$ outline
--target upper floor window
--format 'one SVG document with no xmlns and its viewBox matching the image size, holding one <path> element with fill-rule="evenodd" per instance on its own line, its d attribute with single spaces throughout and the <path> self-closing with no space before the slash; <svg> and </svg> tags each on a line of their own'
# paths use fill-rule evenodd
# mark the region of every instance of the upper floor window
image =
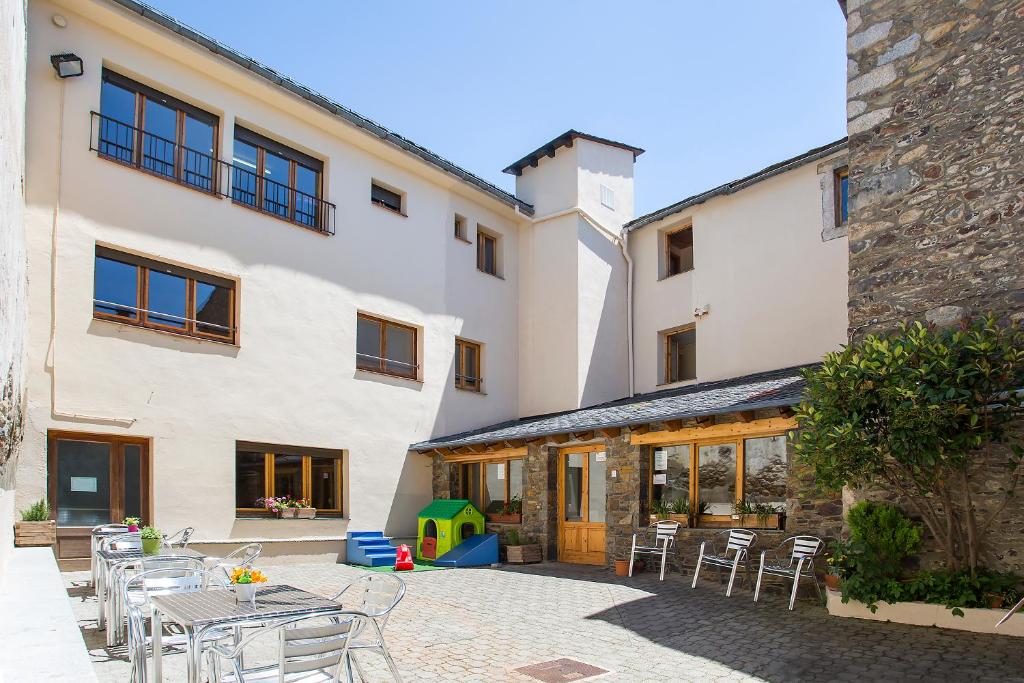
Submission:
<svg viewBox="0 0 1024 683">
<path fill-rule="evenodd" d="M 467 234 L 467 222 L 466 218 L 458 214 L 455 214 L 453 224 L 455 238 L 465 241 L 469 241 Z"/>
<path fill-rule="evenodd" d="M 404 213 L 403 208 L 403 195 L 399 192 L 388 188 L 376 182 L 372 182 L 371 187 L 371 202 L 376 205 L 400 214 Z"/>
<path fill-rule="evenodd" d="M 235 309 L 236 282 L 227 279 L 98 246 L 95 253 L 94 288 L 94 317 L 191 336 L 230 342 L 236 342 Z"/>
<path fill-rule="evenodd" d="M 327 205 L 321 200 L 323 163 L 301 152 L 236 125 L 234 133 L 234 147 L 232 169 L 232 199 L 237 202 L 301 225 L 315 229 L 325 231 Z"/>
<path fill-rule="evenodd" d="M 663 333 L 664 369 L 663 383 L 671 383 L 696 379 L 696 342 L 695 329 L 692 325 L 685 328 Z"/>
<path fill-rule="evenodd" d="M 477 392 L 481 391 L 482 385 L 481 358 L 481 345 L 467 340 L 456 339 L 455 358 L 455 387 Z"/>
<path fill-rule="evenodd" d="M 495 276 L 500 277 L 500 264 L 499 237 L 478 226 L 477 239 L 477 268 L 482 272 Z"/>
<path fill-rule="evenodd" d="M 162 177 L 211 193 L 217 191 L 217 136 L 218 117 L 104 68 L 101 85 L 100 114 L 93 119 L 98 119 L 98 130 L 94 130 L 94 149 L 105 157 L 133 166 Z"/>
<path fill-rule="evenodd" d="M 385 320 L 360 313 L 357 317 L 357 368 L 377 372 L 414 379 L 418 377 L 417 345 L 417 330 L 413 327 Z"/>
<path fill-rule="evenodd" d="M 835 218 L 837 227 L 845 224 L 848 219 L 848 190 L 849 180 L 847 166 L 834 171 Z"/>
<path fill-rule="evenodd" d="M 693 253 L 693 231 L 691 225 L 664 235 L 665 245 L 665 277 L 669 277 L 692 270 L 694 266 Z"/>
</svg>

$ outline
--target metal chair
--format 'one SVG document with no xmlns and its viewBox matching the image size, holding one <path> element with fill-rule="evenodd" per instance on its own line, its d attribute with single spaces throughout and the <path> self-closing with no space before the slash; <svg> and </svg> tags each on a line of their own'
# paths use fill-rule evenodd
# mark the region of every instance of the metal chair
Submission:
<svg viewBox="0 0 1024 683">
<path fill-rule="evenodd" d="M 164 542 L 171 547 L 186 548 L 189 542 L 191 537 L 194 533 L 194 528 L 189 526 L 184 528 L 169 536 L 164 536 Z"/>
<path fill-rule="evenodd" d="M 348 662 L 351 643 L 372 621 L 367 615 L 357 612 L 340 610 L 332 615 L 303 616 L 290 619 L 267 626 L 258 627 L 233 645 L 212 644 L 207 652 L 211 683 L 254 683 L 258 681 L 266 683 L 289 681 L 293 683 L 329 681 L 335 683 L 341 680 L 342 666 Z M 244 669 L 242 656 L 246 647 L 254 640 L 274 631 L 279 633 L 278 664 Z M 223 672 L 225 659 L 230 663 L 231 673 L 225 676 Z"/>
<path fill-rule="evenodd" d="M 141 541 L 141 532 L 129 532 L 102 539 L 100 546 L 101 549 L 118 550 L 140 550 L 142 546 Z"/>
<path fill-rule="evenodd" d="M 221 558 L 211 557 L 206 558 L 207 567 L 212 571 L 222 568 L 226 574 L 231 569 L 239 567 L 251 567 L 262 552 L 262 545 L 258 543 L 249 543 L 237 549 L 226 556 Z"/>
<path fill-rule="evenodd" d="M 403 598 L 406 590 L 405 582 L 397 576 L 386 574 L 364 576 L 345 587 L 331 599 L 341 603 L 343 594 L 359 604 L 354 610 L 369 617 L 370 637 L 364 642 L 357 641 L 349 645 L 350 651 L 363 650 L 371 650 L 381 653 L 395 681 L 401 683 L 401 678 L 396 665 L 387 648 L 382 634 L 391 612 Z M 346 667 L 351 678 L 351 667 L 353 663 L 362 680 L 370 680 L 364 673 L 351 652 L 346 657 Z"/>
<path fill-rule="evenodd" d="M 691 588 L 696 588 L 699 573 L 702 563 L 717 567 L 720 576 L 722 567 L 731 569 L 726 595 L 730 597 L 739 565 L 743 562 L 745 569 L 745 578 L 750 580 L 749 550 L 756 542 L 756 534 L 746 529 L 732 528 L 718 533 L 711 539 L 702 541 L 700 548 Z M 717 542 L 721 538 L 727 536 L 724 552 L 719 552 Z"/>
<path fill-rule="evenodd" d="M 667 554 L 671 551 L 675 555 L 675 545 L 676 535 L 680 526 L 680 522 L 669 520 L 660 520 L 648 526 L 641 534 L 636 533 L 632 534 L 632 544 L 629 562 L 628 575 L 632 577 L 633 565 L 635 555 L 646 555 L 661 556 L 660 567 L 660 580 L 664 580 Z M 638 545 L 638 536 L 641 536 L 640 545 Z M 651 541 L 651 535 L 653 531 L 653 545 Z"/>
<path fill-rule="evenodd" d="M 792 578 L 793 582 L 789 604 L 789 610 L 793 610 L 801 576 L 809 576 L 813 581 L 819 600 L 822 600 L 822 594 L 815 575 L 814 559 L 824 551 L 824 541 L 818 537 L 801 535 L 786 538 L 774 551 L 765 550 L 761 553 L 760 564 L 753 601 L 757 602 L 762 580 L 763 574 Z M 784 560 L 780 553 L 788 544 L 792 544 L 792 550 Z M 774 558 L 770 564 L 767 557 L 770 552 Z"/>
<path fill-rule="evenodd" d="M 91 574 L 90 581 L 90 586 L 96 586 L 97 572 L 96 552 L 101 546 L 102 538 L 96 535 L 99 533 L 106 534 L 110 532 L 119 532 L 126 533 L 128 530 L 128 526 L 124 524 L 103 524 L 92 527 L 90 534 L 90 570 Z"/>
</svg>

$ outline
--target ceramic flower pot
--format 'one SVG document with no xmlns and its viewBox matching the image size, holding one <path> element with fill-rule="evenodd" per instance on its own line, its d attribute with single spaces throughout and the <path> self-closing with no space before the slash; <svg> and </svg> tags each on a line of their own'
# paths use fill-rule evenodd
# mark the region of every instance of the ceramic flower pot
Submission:
<svg viewBox="0 0 1024 683">
<path fill-rule="evenodd" d="M 161 545 L 161 539 L 150 539 L 146 538 L 141 540 L 142 549 L 143 555 L 155 555 L 159 554 Z"/>
<path fill-rule="evenodd" d="M 233 584 L 233 588 L 236 598 L 236 602 L 241 603 L 254 603 L 257 590 L 257 584 L 253 583 L 246 584 Z"/>
<path fill-rule="evenodd" d="M 127 532 L 134 533 L 139 531 L 139 526 L 134 524 L 130 524 L 127 528 Z"/>
<path fill-rule="evenodd" d="M 825 582 L 828 588 L 835 591 L 839 590 L 839 576 L 835 574 L 826 574 L 825 578 Z"/>
<path fill-rule="evenodd" d="M 316 508 L 297 508 L 296 511 L 297 517 L 301 519 L 314 519 L 316 516 Z"/>
</svg>

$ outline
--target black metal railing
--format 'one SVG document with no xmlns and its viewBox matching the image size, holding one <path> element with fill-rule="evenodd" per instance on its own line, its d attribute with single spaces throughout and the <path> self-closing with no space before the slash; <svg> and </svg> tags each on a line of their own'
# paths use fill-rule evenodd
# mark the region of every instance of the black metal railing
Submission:
<svg viewBox="0 0 1024 683">
<path fill-rule="evenodd" d="M 103 157 L 204 192 L 229 197 L 237 203 L 327 235 L 335 234 L 335 205 L 320 198 L 258 175 L 254 172 L 148 132 L 97 112 L 92 112 L 90 150 Z"/>
</svg>

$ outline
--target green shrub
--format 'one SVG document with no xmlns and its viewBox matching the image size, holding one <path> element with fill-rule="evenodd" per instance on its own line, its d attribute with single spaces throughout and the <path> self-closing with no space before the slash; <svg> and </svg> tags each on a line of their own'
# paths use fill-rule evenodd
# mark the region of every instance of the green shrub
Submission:
<svg viewBox="0 0 1024 683">
<path fill-rule="evenodd" d="M 861 561 L 869 565 L 870 573 L 885 577 L 899 577 L 906 559 L 913 556 L 920 550 L 922 537 L 921 528 L 910 520 L 901 510 L 891 504 L 863 501 L 850 508 L 847 518 L 850 534 L 850 540 L 855 549 L 855 555 L 862 555 Z"/>
<path fill-rule="evenodd" d="M 157 528 L 150 526 L 146 526 L 141 529 L 140 535 L 141 539 L 147 540 L 160 539 L 162 538 L 161 532 Z"/>
<path fill-rule="evenodd" d="M 50 511 L 46 499 L 41 499 L 29 507 L 21 511 L 21 515 L 22 521 L 29 522 L 33 522 L 48 521 L 50 517 Z"/>
</svg>

